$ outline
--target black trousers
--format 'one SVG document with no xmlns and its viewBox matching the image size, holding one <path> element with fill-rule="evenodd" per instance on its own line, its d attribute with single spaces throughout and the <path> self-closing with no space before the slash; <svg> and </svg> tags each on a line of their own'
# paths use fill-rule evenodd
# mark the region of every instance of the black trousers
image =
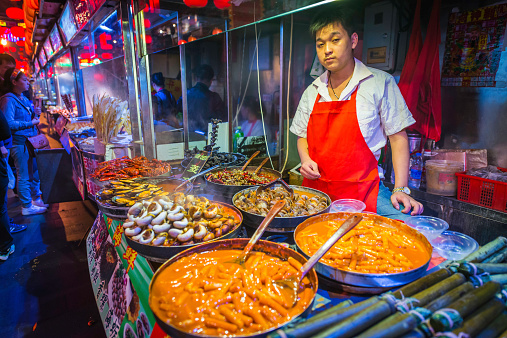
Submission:
<svg viewBox="0 0 507 338">
<path fill-rule="evenodd" d="M 8 178 L 6 173 L 0 173 L 0 251 L 4 251 L 8 250 L 12 243 L 13 239 L 10 233 L 10 226 L 9 219 L 7 211 L 7 200 L 8 182 Z"/>
</svg>

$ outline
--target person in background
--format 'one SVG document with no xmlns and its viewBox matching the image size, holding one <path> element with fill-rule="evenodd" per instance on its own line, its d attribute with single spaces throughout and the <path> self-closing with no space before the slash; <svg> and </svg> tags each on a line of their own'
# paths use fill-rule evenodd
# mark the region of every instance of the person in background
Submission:
<svg viewBox="0 0 507 338">
<path fill-rule="evenodd" d="M 159 122 L 163 122 L 175 128 L 179 128 L 180 124 L 176 116 L 176 101 L 172 93 L 165 89 L 165 80 L 163 74 L 159 72 L 152 75 L 152 85 L 155 91 L 155 92 L 152 96 L 153 109 L 154 115 L 154 120 Z"/>
<path fill-rule="evenodd" d="M 6 71 L 10 68 L 15 68 L 15 59 L 11 55 L 3 53 L 4 54 L 0 54 L 0 96 L 2 96 L 7 92 L 4 88 L 4 76 Z M 0 140 L 0 150 L 2 159 L 7 163 L 6 168 L 9 179 L 15 181 L 14 174 L 8 162 L 9 162 L 10 149 L 12 148 L 12 135 L 10 137 L 4 140 Z M 10 227 L 10 232 L 14 233 L 20 232 L 27 229 L 26 225 L 21 225 L 17 224 L 11 219 L 9 219 Z M 15 182 L 12 182 L 11 188 L 15 187 Z M 7 199 L 7 193 L 5 197 Z"/>
<path fill-rule="evenodd" d="M 252 97 L 247 96 L 243 101 L 240 112 L 242 117 L 245 121 L 241 124 L 241 128 L 244 134 L 244 137 L 256 136 L 260 136 L 264 135 L 261 117 L 259 109 L 259 102 Z"/>
<path fill-rule="evenodd" d="M 0 109 L 4 114 L 12 133 L 13 139 L 13 145 L 11 152 L 17 172 L 17 179 L 18 195 L 22 203 L 22 214 L 26 216 L 43 213 L 47 211 L 47 206 L 41 199 L 40 182 L 37 169 L 33 166 L 34 160 L 27 148 L 26 143 L 28 138 L 38 135 L 36 127 L 39 123 L 39 118 L 35 113 L 29 101 L 22 93 L 28 89 L 29 81 L 25 74 L 18 69 L 10 68 L 5 73 L 4 86 L 9 92 L 0 98 Z"/>
<path fill-rule="evenodd" d="M 9 219 L 7 211 L 7 194 L 9 177 L 8 179 L 7 168 L 8 164 L 4 161 L 0 161 L 0 260 L 6 261 L 12 253 L 14 253 L 15 248 L 10 231 Z M 7 121 L 2 113 L 0 113 L 0 141 L 3 141 L 11 137 L 11 132 Z"/>
<path fill-rule="evenodd" d="M 303 186 L 320 190 L 328 194 L 332 199 L 351 198 L 365 201 L 367 211 L 375 212 L 382 216 L 403 220 L 413 215 L 421 214 L 424 206 L 411 197 L 408 185 L 409 147 L 407 135 L 405 129 L 415 122 L 393 77 L 385 72 L 365 66 L 362 62 L 354 58 L 353 51 L 359 39 L 354 27 L 356 17 L 347 7 L 340 4 L 328 5 L 315 17 L 310 27 L 315 42 L 317 55 L 320 62 L 326 69 L 325 73 L 315 80 L 305 91 L 302 96 L 290 129 L 298 137 L 297 146 L 302 165 L 300 171 L 304 177 Z M 377 164 L 381 150 L 385 145 L 388 137 L 390 141 L 392 150 L 392 159 L 396 177 L 395 187 L 392 193 L 381 183 Z"/>
<path fill-rule="evenodd" d="M 187 90 L 187 98 L 189 129 L 192 132 L 198 131 L 207 134 L 208 123 L 210 123 L 212 118 L 219 119 L 224 122 L 227 121 L 227 114 L 226 107 L 219 94 L 216 93 L 209 90 L 214 77 L 214 71 L 210 65 L 205 64 L 196 68 L 193 72 L 197 83 L 191 88 Z M 182 113 L 182 97 L 178 101 L 178 111 Z"/>
</svg>

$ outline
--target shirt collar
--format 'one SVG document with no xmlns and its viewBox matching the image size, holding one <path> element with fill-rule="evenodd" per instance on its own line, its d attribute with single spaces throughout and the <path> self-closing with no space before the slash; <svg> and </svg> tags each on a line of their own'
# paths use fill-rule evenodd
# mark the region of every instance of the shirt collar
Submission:
<svg viewBox="0 0 507 338">
<path fill-rule="evenodd" d="M 348 99 L 360 82 L 374 74 L 358 59 L 354 58 L 355 64 L 353 74 L 351 79 L 348 85 L 343 91 L 340 96 L 340 100 Z M 319 94 L 327 101 L 332 101 L 327 88 L 328 84 L 328 71 L 326 71 L 320 76 L 312 83 L 316 88 Z"/>
</svg>

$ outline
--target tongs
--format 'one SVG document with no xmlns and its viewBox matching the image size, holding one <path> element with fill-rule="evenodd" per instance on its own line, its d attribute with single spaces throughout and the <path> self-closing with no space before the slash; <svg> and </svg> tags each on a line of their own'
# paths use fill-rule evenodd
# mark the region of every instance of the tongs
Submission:
<svg viewBox="0 0 507 338">
<path fill-rule="evenodd" d="M 336 242 L 352 229 L 362 220 L 363 216 L 360 214 L 355 214 L 346 219 L 342 224 L 337 230 L 315 253 L 300 269 L 301 274 L 297 276 L 292 276 L 289 278 L 284 280 L 272 281 L 274 283 L 286 288 L 286 287 L 293 288 L 294 292 L 293 302 L 292 306 L 297 300 L 297 295 L 300 283 L 306 275 L 313 267 Z"/>
<path fill-rule="evenodd" d="M 260 186 L 256 189 L 256 194 L 258 194 L 267 189 L 277 184 L 281 184 L 282 187 L 290 194 L 290 198 L 292 199 L 294 195 L 294 191 L 283 179 L 279 178 L 278 179 L 271 182 L 267 184 Z"/>
</svg>

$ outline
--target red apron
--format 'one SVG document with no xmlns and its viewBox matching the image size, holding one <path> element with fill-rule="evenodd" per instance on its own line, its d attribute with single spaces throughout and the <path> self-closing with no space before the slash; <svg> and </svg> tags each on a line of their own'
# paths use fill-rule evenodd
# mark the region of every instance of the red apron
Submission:
<svg viewBox="0 0 507 338">
<path fill-rule="evenodd" d="M 378 174 L 377 160 L 367 145 L 359 127 L 356 109 L 356 89 L 348 101 L 319 102 L 321 95 L 317 96 L 309 121 L 307 129 L 307 136 L 309 155 L 311 159 L 317 163 L 321 178 L 314 180 L 304 179 L 303 186 L 313 188 L 327 193 L 333 200 L 345 198 L 357 199 L 365 202 L 367 211 L 376 212 L 380 180 Z"/>
</svg>

